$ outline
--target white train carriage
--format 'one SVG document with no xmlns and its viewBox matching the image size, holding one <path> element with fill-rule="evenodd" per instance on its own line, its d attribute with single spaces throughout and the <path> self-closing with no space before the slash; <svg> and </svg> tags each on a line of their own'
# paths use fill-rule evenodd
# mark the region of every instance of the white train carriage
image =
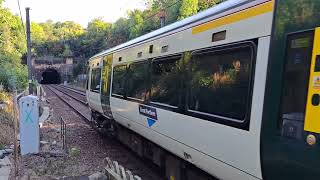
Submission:
<svg viewBox="0 0 320 180">
<path fill-rule="evenodd" d="M 268 68 L 272 69 L 269 58 L 272 33 L 282 27 L 275 25 L 276 13 L 286 4 L 272 0 L 230 0 L 191 17 L 145 35 L 94 56 L 89 61 L 90 68 L 87 95 L 88 101 L 95 120 L 99 122 L 99 126 L 117 131 L 117 137 L 140 155 L 149 159 L 162 169 L 165 177 L 170 180 L 185 179 L 207 179 L 214 178 L 235 180 L 262 179 L 268 177 L 262 170 L 263 162 L 261 144 L 262 123 L 265 116 L 262 112 L 271 104 L 264 104 L 267 77 L 272 75 L 267 73 Z M 267 160 L 265 164 L 266 172 L 275 172 L 278 170 L 268 170 L 269 165 Z M 296 178 L 285 174 L 281 177 Z M 300 27 L 293 31 L 303 31 Z M 310 28 L 316 28 L 311 22 Z M 286 62 L 283 57 L 280 62 Z M 306 0 L 305 4 L 311 3 Z"/>
</svg>

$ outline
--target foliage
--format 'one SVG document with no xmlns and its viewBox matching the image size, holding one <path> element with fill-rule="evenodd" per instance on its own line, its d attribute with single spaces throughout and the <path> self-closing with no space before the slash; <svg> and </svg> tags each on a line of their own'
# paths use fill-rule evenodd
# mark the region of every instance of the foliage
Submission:
<svg viewBox="0 0 320 180">
<path fill-rule="evenodd" d="M 182 1 L 182 2 L 181 6 L 179 10 L 179 15 L 178 19 L 183 19 L 192 15 L 196 14 L 198 9 L 198 0 L 186 0 Z"/>
<path fill-rule="evenodd" d="M 0 110 L 0 130 L 1 128 L 0 135 L 0 150 L 4 148 L 4 146 L 9 144 L 12 143 L 13 138 L 12 133 L 13 135 L 13 119 L 10 113 L 6 111 L 2 110 Z M 1 91 L 0 93 L 1 95 Z"/>
<path fill-rule="evenodd" d="M 19 17 L 14 15 L 7 9 L 0 7 L 0 84 L 4 85 L 5 90 L 9 91 L 15 89 L 15 88 L 20 89 L 25 89 L 27 82 L 27 72 L 25 67 L 20 63 L 22 55 L 26 52 L 26 42 L 23 28 Z"/>
<path fill-rule="evenodd" d="M 141 34 L 143 27 L 144 20 L 143 19 L 143 12 L 142 12 L 138 10 L 135 10 L 129 13 L 128 25 L 129 23 L 129 39 L 132 39 L 137 37 Z"/>
<path fill-rule="evenodd" d="M 143 11 L 139 10 L 135 10 L 128 12 L 128 17 L 119 19 L 114 23 L 109 23 L 105 22 L 100 18 L 93 19 L 88 25 L 86 29 L 84 29 L 78 24 L 70 21 L 64 22 L 56 22 L 48 21 L 40 24 L 32 23 L 32 31 L 34 52 L 39 56 L 50 55 L 61 57 L 71 54 L 76 57 L 81 57 L 88 58 L 97 53 L 107 48 L 110 48 L 147 33 L 160 28 L 160 16 L 165 16 L 166 20 L 166 24 L 169 24 L 185 18 L 219 3 L 224 0 L 182 0 L 178 1 L 174 0 L 145 0 L 147 5 L 147 9 Z"/>
<path fill-rule="evenodd" d="M 199 0 L 198 5 L 198 12 L 205 10 L 216 5 L 217 4 L 222 2 L 226 0 Z"/>
<path fill-rule="evenodd" d="M 64 22 L 56 22 L 48 21 L 44 23 L 32 23 L 33 51 L 37 56 L 43 56 L 50 55 L 59 57 L 70 56 L 79 57 L 87 59 L 97 53 L 105 49 L 110 48 L 160 28 L 160 17 L 165 16 L 166 24 L 170 24 L 195 14 L 200 11 L 204 10 L 217 4 L 224 0 L 145 0 L 148 9 L 142 10 L 135 10 L 128 12 L 127 17 L 119 18 L 116 22 L 112 23 L 105 22 L 102 18 L 97 18 L 92 20 L 85 29 L 78 24 L 70 21 Z M 83 72 L 84 68 L 76 67 L 75 73 Z M 81 63 L 81 65 L 85 65 L 85 63 Z M 75 76 L 79 74 L 74 74 Z"/>
</svg>

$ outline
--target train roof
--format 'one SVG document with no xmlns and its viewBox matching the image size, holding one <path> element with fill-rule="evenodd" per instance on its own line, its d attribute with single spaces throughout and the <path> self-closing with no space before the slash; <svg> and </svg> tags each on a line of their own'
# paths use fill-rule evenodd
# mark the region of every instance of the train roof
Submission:
<svg viewBox="0 0 320 180">
<path fill-rule="evenodd" d="M 228 1 L 221 3 L 218 5 L 210 8 L 206 10 L 194 15 L 177 22 L 171 24 L 157 30 L 151 32 L 119 45 L 109 49 L 103 51 L 95 55 L 89 59 L 89 61 L 96 58 L 112 53 L 119 51 L 146 41 L 154 38 L 158 37 L 167 33 L 178 29 L 202 20 L 207 18 L 211 16 L 218 15 L 225 12 L 229 10 L 235 9 L 234 12 L 238 11 L 240 10 L 236 9 L 238 7 L 254 1 L 260 2 L 264 2 L 269 0 L 228 0 Z M 232 14 L 233 12 L 229 13 Z"/>
</svg>

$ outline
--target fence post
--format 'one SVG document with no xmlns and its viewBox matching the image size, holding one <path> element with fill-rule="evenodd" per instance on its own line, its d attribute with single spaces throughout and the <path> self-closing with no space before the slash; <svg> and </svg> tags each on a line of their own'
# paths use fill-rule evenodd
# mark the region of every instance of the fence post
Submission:
<svg viewBox="0 0 320 180">
<path fill-rule="evenodd" d="M 60 120 L 61 130 L 60 135 L 61 133 L 61 137 L 63 148 L 63 150 L 67 153 L 66 137 L 67 126 L 62 116 L 61 116 Z"/>
</svg>

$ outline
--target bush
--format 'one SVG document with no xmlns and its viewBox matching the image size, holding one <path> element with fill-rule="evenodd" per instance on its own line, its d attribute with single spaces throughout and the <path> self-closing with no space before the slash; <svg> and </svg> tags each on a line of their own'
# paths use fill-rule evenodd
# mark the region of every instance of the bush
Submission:
<svg viewBox="0 0 320 180">
<path fill-rule="evenodd" d="M 6 108 L 0 110 L 0 148 L 6 144 L 12 143 L 13 139 L 14 132 L 13 131 L 13 117 L 11 116 L 13 107 L 12 98 L 9 94 L 3 91 L 0 91 L 0 102 L 6 104 Z"/>
<path fill-rule="evenodd" d="M 7 145 L 13 142 L 14 133 L 13 126 L 13 120 L 12 116 L 8 113 L 2 110 L 0 110 L 0 130 L 1 128 L 0 135 L 0 148 L 1 150 L 1 146 Z"/>
</svg>

